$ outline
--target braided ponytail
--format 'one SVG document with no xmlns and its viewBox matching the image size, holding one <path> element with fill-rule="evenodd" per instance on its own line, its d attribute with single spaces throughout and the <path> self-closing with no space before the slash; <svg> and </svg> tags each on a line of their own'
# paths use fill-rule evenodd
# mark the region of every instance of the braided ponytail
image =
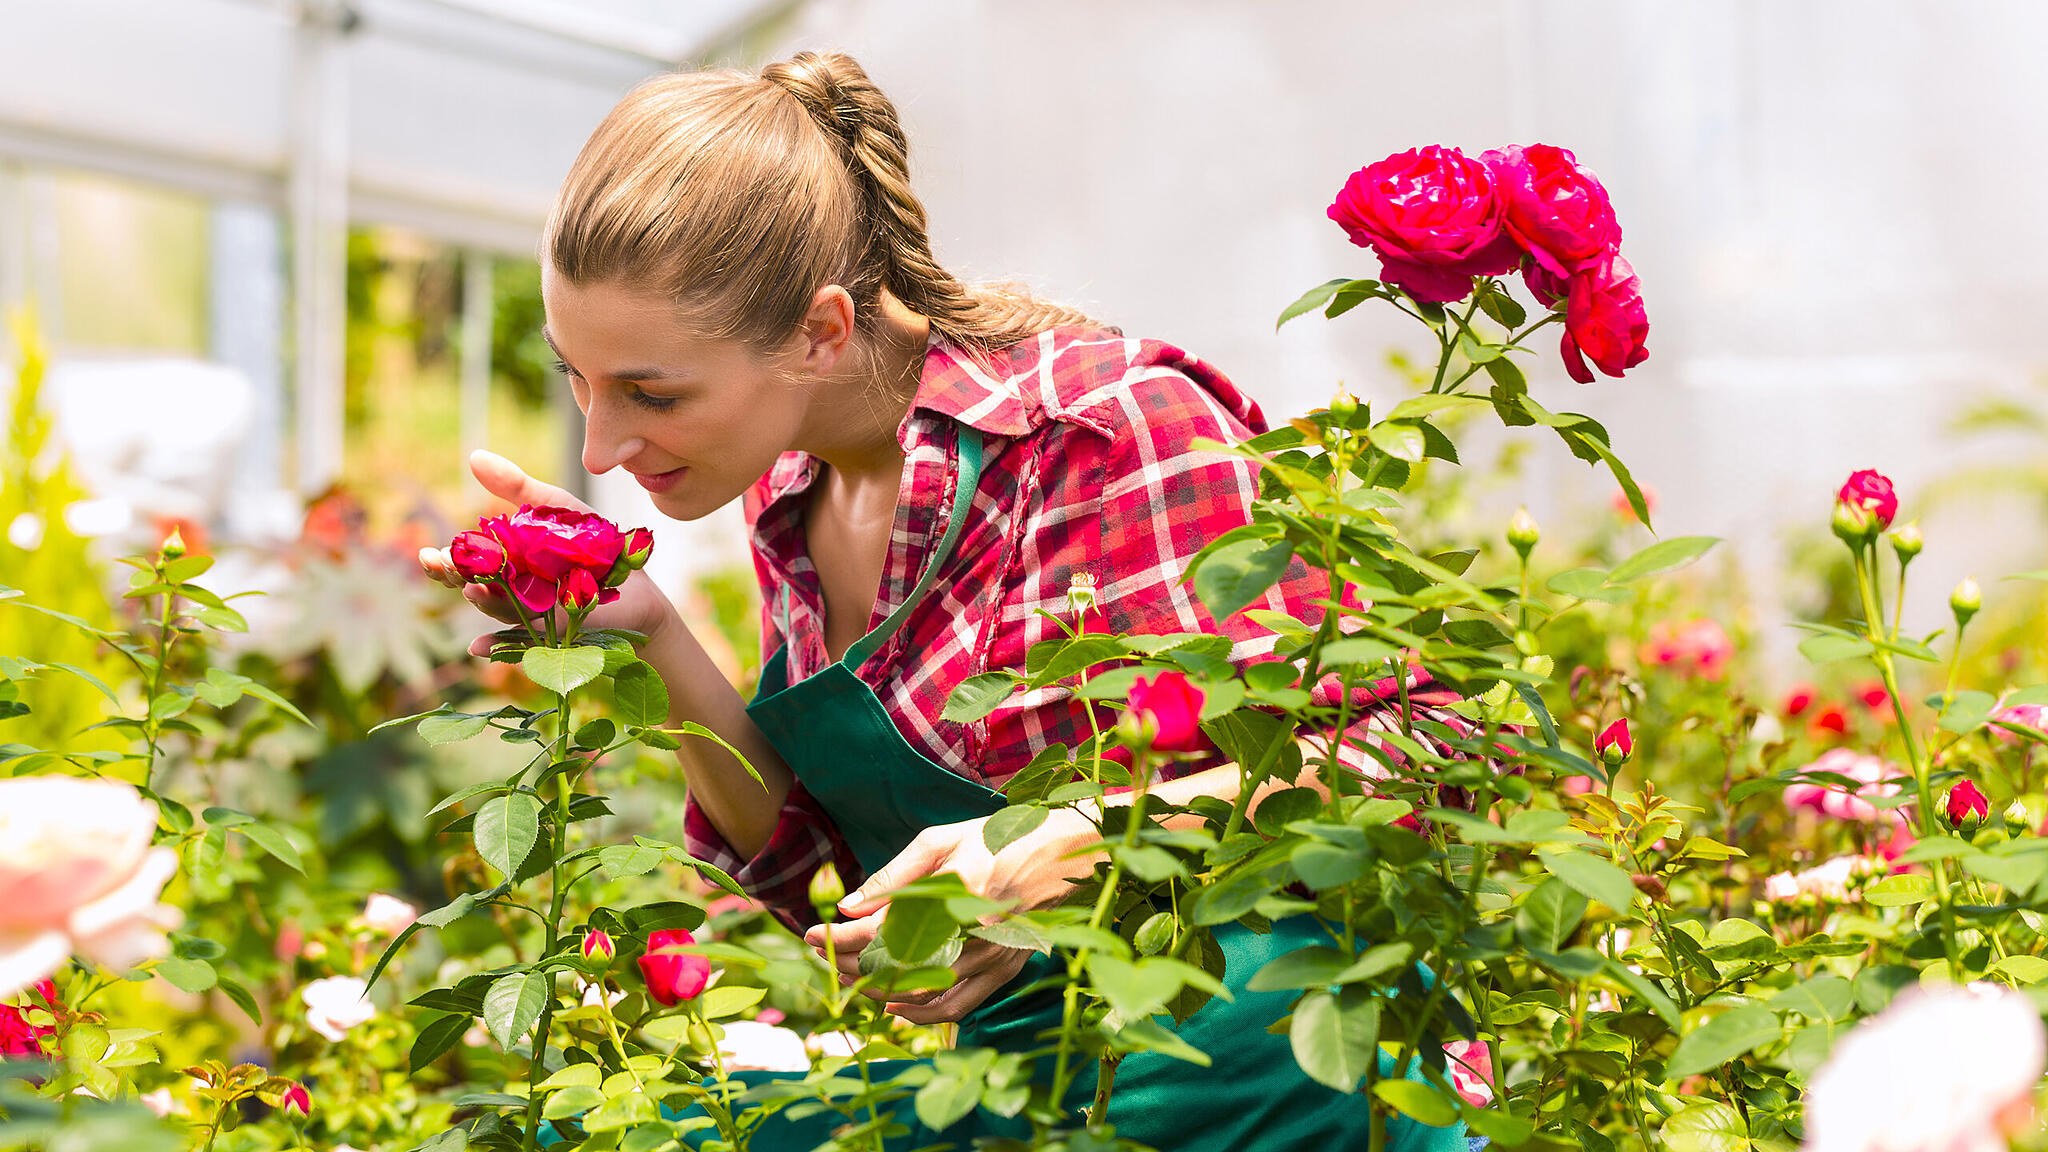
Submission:
<svg viewBox="0 0 2048 1152">
<path fill-rule="evenodd" d="M 1020 289 L 963 285 L 936 263 L 927 234 L 925 210 L 909 186 L 906 143 L 893 106 L 849 56 L 805 53 L 751 75 L 729 69 L 667 74 L 645 81 L 618 103 L 594 132 L 567 173 L 543 234 L 541 251 L 556 273 L 576 284 L 611 281 L 659 292 L 675 303 L 680 318 L 706 337 L 738 339 L 766 352 L 785 344 L 822 285 L 839 284 L 854 299 L 860 324 L 871 324 L 883 289 L 929 319 L 936 333 L 978 355 L 1064 324 L 1100 327 L 1080 312 L 1036 300 Z"/>
<path fill-rule="evenodd" d="M 907 142 L 893 103 L 875 86 L 857 62 L 847 54 L 805 52 L 762 69 L 761 77 L 794 96 L 817 126 L 842 149 L 849 173 L 858 187 L 867 242 L 848 290 L 862 306 L 871 306 L 877 284 L 929 319 L 935 331 L 949 340 L 972 347 L 999 348 L 1061 325 L 1102 326 L 1080 311 L 1038 300 L 1017 286 L 965 285 L 940 266 L 932 252 L 925 208 L 910 186 Z"/>
</svg>

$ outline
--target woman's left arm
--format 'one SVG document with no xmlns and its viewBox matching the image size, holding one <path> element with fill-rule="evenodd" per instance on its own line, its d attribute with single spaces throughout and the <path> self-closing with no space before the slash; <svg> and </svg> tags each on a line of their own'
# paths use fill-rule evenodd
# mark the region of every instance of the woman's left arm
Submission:
<svg viewBox="0 0 2048 1152">
<path fill-rule="evenodd" d="M 986 818 L 930 827 L 838 905 L 846 920 L 810 928 L 804 940 L 824 957 L 827 931 L 832 935 L 842 983 L 851 984 L 858 974 L 858 956 L 879 929 L 891 892 L 923 877 L 946 872 L 957 874 L 968 889 L 1023 912 L 1059 904 L 1103 857 L 1097 823 L 1078 809 L 1057 809 L 1038 829 L 991 854 L 982 837 Z M 889 1002 L 888 1011 L 919 1024 L 956 1020 L 980 1004 L 1018 973 L 1029 953 L 970 937 L 954 965 L 957 979 L 950 989 L 922 999 Z M 1241 791 L 1242 774 L 1235 764 L 1224 764 L 1182 777 L 1153 783 L 1147 794 L 1167 807 L 1181 807 L 1202 794 L 1233 802 Z M 1268 792 L 1298 785 L 1323 789 L 1317 773 L 1306 768 L 1297 781 L 1269 778 L 1257 786 L 1252 804 Z M 1120 792 L 1103 797 L 1106 807 L 1129 804 L 1134 793 Z M 1324 752 L 1303 740 L 1304 762 L 1318 764 Z M 1195 816 L 1169 817 L 1165 823 L 1199 822 Z"/>
</svg>

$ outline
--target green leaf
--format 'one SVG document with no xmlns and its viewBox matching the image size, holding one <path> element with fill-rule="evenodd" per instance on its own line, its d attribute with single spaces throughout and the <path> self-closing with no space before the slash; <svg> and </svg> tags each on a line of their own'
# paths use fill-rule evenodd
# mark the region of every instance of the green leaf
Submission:
<svg viewBox="0 0 2048 1152">
<path fill-rule="evenodd" d="M 1516 932 L 1526 948 L 1543 952 L 1558 952 L 1571 937 L 1584 917 L 1588 904 L 1587 898 L 1560 879 L 1553 877 L 1538 885 L 1524 900 L 1516 915 Z"/>
<path fill-rule="evenodd" d="M 309 727 L 315 726 L 307 716 L 289 701 L 268 687 L 260 683 L 252 682 L 243 686 L 242 691 L 247 695 L 264 701 Z"/>
<path fill-rule="evenodd" d="M 420 722 L 417 729 L 423 740 L 432 745 L 442 745 L 462 741 L 478 735 L 488 727 L 491 718 L 489 714 L 480 715 L 444 714 L 425 717 Z"/>
<path fill-rule="evenodd" d="M 502 1047 L 510 1048 L 530 1030 L 538 1019 L 550 990 L 552 977 L 540 973 L 518 972 L 502 977 L 492 984 L 484 999 L 482 1016 L 487 1029 Z"/>
<path fill-rule="evenodd" d="M 1246 985 L 1247 989 L 1255 992 L 1324 987 L 1337 982 L 1337 978 L 1350 964 L 1350 958 L 1332 948 L 1320 947 L 1306 947 L 1283 953 L 1273 958 L 1254 973 Z"/>
<path fill-rule="evenodd" d="M 297 848 L 276 828 L 254 821 L 236 825 L 233 829 L 282 863 L 303 875 L 304 869 L 301 856 Z"/>
<path fill-rule="evenodd" d="M 959 1073 L 942 1073 L 935 1076 L 916 1092 L 914 1108 L 919 1120 L 934 1131 L 941 1131 L 963 1119 L 974 1110 L 980 1101 L 983 1085 L 980 1078 L 970 1079 Z"/>
<path fill-rule="evenodd" d="M 1003 848 L 1040 827 L 1048 817 L 1048 809 L 1034 805 L 1013 805 L 1003 808 L 987 819 L 983 832 L 984 845 L 990 853 L 999 853 Z"/>
<path fill-rule="evenodd" d="M 1938 726 L 1946 731 L 1958 734 L 1967 734 L 1976 730 L 1986 722 L 1996 705 L 1996 699 L 1990 693 L 1974 690 L 1964 690 L 1956 693 L 1942 712 Z M 1930 707 L 1941 707 L 1941 695 L 1929 699 Z"/>
<path fill-rule="evenodd" d="M 1923 902 L 1933 897 L 1933 881 L 1928 875 L 1914 873 L 1904 873 L 1886 877 L 1865 891 L 1864 898 L 1868 903 L 1881 907 L 1906 906 Z"/>
<path fill-rule="evenodd" d="M 1551 592 L 1577 599 L 1619 603 L 1630 599 L 1632 592 L 1607 584 L 1608 574 L 1605 570 L 1594 568 L 1576 568 L 1557 573 L 1546 582 L 1546 588 Z"/>
<path fill-rule="evenodd" d="M 169 957 L 156 962 L 155 969 L 156 973 L 181 990 L 195 994 L 209 990 L 216 985 L 218 978 L 214 967 L 204 960 Z"/>
<path fill-rule="evenodd" d="M 1540 850 L 1537 854 L 1550 872 L 1580 893 L 1605 905 L 1616 912 L 1626 913 L 1632 908 L 1636 894 L 1636 889 L 1629 873 L 1604 858 L 1586 853 L 1567 850 Z"/>
<path fill-rule="evenodd" d="M 1412 463 L 1421 461 L 1426 451 L 1426 441 L 1421 429 L 1412 423 L 1385 421 L 1368 428 L 1368 438 L 1373 445 L 1390 456 Z"/>
<path fill-rule="evenodd" d="M 576 1116 L 595 1108 L 604 1103 L 605 1097 L 596 1085 L 578 1084 L 556 1091 L 545 1102 L 541 1112 L 543 1119 L 556 1120 Z M 578 1065 L 577 1067 L 593 1067 L 589 1065 Z"/>
<path fill-rule="evenodd" d="M 658 726 L 666 721 L 670 708 L 670 698 L 666 686 L 652 666 L 641 660 L 636 660 L 618 669 L 613 675 L 613 695 L 621 721 L 629 725 Z"/>
<path fill-rule="evenodd" d="M 883 918 L 881 937 L 891 956 L 901 964 L 916 965 L 931 958 L 955 936 L 956 922 L 948 912 L 943 901 L 929 898 L 896 898 L 891 901 Z"/>
<path fill-rule="evenodd" d="M 567 694 L 595 679 L 604 668 L 604 649 L 595 647 L 552 648 L 536 647 L 527 649 L 522 658 L 522 667 L 529 679 L 541 687 L 560 694 Z"/>
<path fill-rule="evenodd" d="M 950 694 L 941 719 L 957 723 L 970 723 L 983 719 L 1012 694 L 1021 681 L 1013 672 L 992 672 L 974 675 L 961 682 Z"/>
<path fill-rule="evenodd" d="M 1339 1092 L 1351 1093 L 1377 1059 L 1380 1018 L 1383 1001 L 1366 989 L 1352 987 L 1335 996 L 1327 991 L 1308 992 L 1296 1005 L 1289 1030 L 1290 1044 L 1297 1062 L 1312 1079 Z"/>
<path fill-rule="evenodd" d="M 1682 1038 L 1665 1071 L 1665 1080 L 1669 1082 L 1718 1068 L 1764 1044 L 1777 1040 L 1784 1032 L 1776 1012 L 1761 1004 L 1747 1004 L 1719 1014 Z"/>
<path fill-rule="evenodd" d="M 1285 541 L 1242 540 L 1226 546 L 1201 558 L 1193 579 L 1195 591 L 1216 621 L 1223 622 L 1264 594 L 1284 573 L 1293 554 L 1292 545 Z"/>
<path fill-rule="evenodd" d="M 1659 1131 L 1660 1146 L 1670 1152 L 1747 1152 L 1752 1147 L 1747 1126 L 1740 1112 L 1731 1105 L 1719 1100 L 1697 1100 L 1672 1114 Z"/>
<path fill-rule="evenodd" d="M 1412 1080 L 1389 1080 L 1376 1081 L 1373 1093 L 1404 1114 L 1425 1125 L 1440 1128 L 1449 1126 L 1458 1119 L 1459 1110 L 1456 1104 L 1430 1085 Z"/>
<path fill-rule="evenodd" d="M 474 827 L 475 844 L 482 858 L 509 878 L 537 842 L 539 831 L 540 800 L 530 793 L 515 792 L 494 798 L 479 808 Z"/>
<path fill-rule="evenodd" d="M 1339 277 L 1326 282 L 1311 289 L 1285 308 L 1280 314 L 1276 323 L 1276 331 L 1290 320 L 1325 306 L 1341 287 L 1358 282 Z"/>
<path fill-rule="evenodd" d="M 1123 642 L 1113 637 L 1096 635 L 1083 636 L 1033 647 L 1041 649 L 1051 648 L 1052 654 L 1044 663 L 1027 669 L 1030 673 L 1030 683 L 1040 686 L 1053 683 L 1109 660 L 1125 657 L 1126 651 Z"/>
<path fill-rule="evenodd" d="M 457 1045 L 472 1023 L 472 1017 L 468 1015 L 450 1015 L 437 1018 L 421 1028 L 411 1048 L 408 1059 L 409 1071 L 417 1073 Z"/>
<path fill-rule="evenodd" d="M 1826 634 L 1815 634 L 1799 642 L 1799 651 L 1810 661 L 1817 664 L 1870 655 L 1873 650 L 1869 640 L 1859 638 Z"/>
<path fill-rule="evenodd" d="M 1719 538 L 1707 536 L 1688 536 L 1659 541 L 1638 552 L 1614 568 L 1607 578 L 1610 584 L 1625 584 L 1644 577 L 1677 569 L 1693 562 L 1710 550 L 1719 542 Z"/>
</svg>

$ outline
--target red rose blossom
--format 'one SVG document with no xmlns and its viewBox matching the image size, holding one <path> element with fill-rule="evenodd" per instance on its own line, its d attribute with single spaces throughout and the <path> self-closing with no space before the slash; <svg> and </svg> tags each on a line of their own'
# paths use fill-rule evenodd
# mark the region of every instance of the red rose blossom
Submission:
<svg viewBox="0 0 2048 1152">
<path fill-rule="evenodd" d="M 1619 377 L 1649 357 L 1645 345 L 1649 324 L 1640 291 L 1640 281 L 1630 264 L 1616 252 L 1571 275 L 1566 303 L 1566 331 L 1561 341 L 1561 352 L 1570 377 L 1581 384 L 1593 383 L 1594 376 L 1586 361 L 1610 377 Z"/>
<path fill-rule="evenodd" d="M 450 562 L 466 580 L 475 581 L 502 575 L 506 566 L 507 553 L 502 545 L 490 535 L 480 531 L 468 531 L 457 534 L 449 546 Z"/>
<path fill-rule="evenodd" d="M 482 528 L 504 545 L 514 568 L 551 582 L 560 582 L 574 569 L 584 569 L 601 578 L 621 556 L 627 537 L 617 526 L 598 514 L 557 507 L 526 505 L 514 514 L 485 519 Z"/>
<path fill-rule="evenodd" d="M 1504 204 L 1504 228 L 1541 268 L 1559 278 L 1583 269 L 1620 245 L 1621 232 L 1609 195 L 1597 177 L 1566 149 L 1540 144 L 1512 146 L 1481 156 L 1491 169 Z"/>
<path fill-rule="evenodd" d="M 284 1089 L 280 1098 L 280 1109 L 289 1112 L 295 1112 L 302 1117 L 310 1115 L 312 1106 L 308 1090 L 301 1084 L 294 1082 Z"/>
<path fill-rule="evenodd" d="M 1631 730 L 1627 718 L 1622 718 L 1615 721 L 1602 730 L 1596 738 L 1594 748 L 1596 755 L 1610 764 L 1618 764 L 1628 759 L 1632 754 L 1633 746 Z"/>
<path fill-rule="evenodd" d="M 1432 145 L 1399 153 L 1360 169 L 1350 177 L 1326 213 L 1357 245 L 1371 249 L 1382 259 L 1382 281 L 1404 289 L 1417 300 L 1444 303 L 1462 300 L 1472 294 L 1472 277 L 1504 274 L 1520 264 L 1521 254 L 1502 226 L 1503 205 L 1488 165 L 1453 148 Z"/>
<path fill-rule="evenodd" d="M 1152 679 L 1141 677 L 1135 680 L 1128 694 L 1129 714 L 1149 724 L 1155 730 L 1149 747 L 1163 752 L 1202 752 L 1209 747 L 1199 725 L 1199 718 L 1205 695 L 1182 673 L 1165 670 Z"/>
<path fill-rule="evenodd" d="M 664 1006 L 672 1006 L 687 1000 L 693 1000 L 705 990 L 710 974 L 710 960 L 701 954 L 663 951 L 695 943 L 693 936 L 685 929 L 655 930 L 648 935 L 645 952 L 636 962 L 651 997 Z"/>
<path fill-rule="evenodd" d="M 1891 480 L 1874 470 L 1864 469 L 1853 473 L 1838 492 L 1837 502 L 1872 516 L 1877 530 L 1888 528 L 1898 511 L 1898 501 Z"/>
<path fill-rule="evenodd" d="M 1944 806 L 1944 814 L 1950 827 L 1960 829 L 1981 822 L 1988 814 L 1988 799 L 1974 783 L 1964 779 L 1950 790 Z"/>
</svg>

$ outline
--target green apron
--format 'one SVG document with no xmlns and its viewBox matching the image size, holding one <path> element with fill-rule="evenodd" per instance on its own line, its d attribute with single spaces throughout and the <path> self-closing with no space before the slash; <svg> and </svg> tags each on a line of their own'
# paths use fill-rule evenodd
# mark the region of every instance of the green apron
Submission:
<svg viewBox="0 0 2048 1152">
<path fill-rule="evenodd" d="M 1365 1096 L 1331 1091 L 1299 1071 L 1286 1036 L 1270 1034 L 1265 1027 L 1288 1012 L 1294 993 L 1247 991 L 1247 980 L 1273 957 L 1330 938 L 1311 917 L 1301 916 L 1278 921 L 1265 935 L 1231 923 L 1215 930 L 1234 1002 L 1215 997 L 1175 1030 L 1213 1060 L 1207 1069 L 1155 1053 L 1129 1054 L 1119 1067 L 1108 1115 L 1119 1134 L 1168 1152 L 1367 1148 L 1369 1113 Z M 959 467 L 948 523 L 921 579 L 900 607 L 835 663 L 798 683 L 788 684 L 784 650 L 769 658 L 749 713 L 805 788 L 831 817 L 863 869 L 872 876 L 926 827 L 986 817 L 1005 805 L 1001 795 L 936 763 L 910 745 L 856 669 L 892 637 L 928 590 L 962 532 L 982 465 L 983 443 L 977 430 L 959 424 Z M 1054 970 L 1054 957 L 1034 953 L 1015 980 L 961 1020 L 958 1044 L 1009 1050 L 1036 1048 L 1039 1034 L 1061 1020 L 1061 1001 L 1056 990 L 1019 991 Z M 912 1131 L 890 1146 L 909 1150 L 942 1141 L 967 1150 L 978 1136 L 1027 1137 L 1028 1124 L 979 1110 L 940 1132 L 923 1126 L 905 1102 L 896 1110 Z M 749 1142 L 754 1152 L 803 1152 L 824 1141 L 844 1118 L 828 1113 L 793 1122 L 777 1114 L 762 1125 Z M 1436 1130 L 1397 1116 L 1389 1122 L 1387 1147 L 1396 1152 L 1467 1152 L 1463 1125 Z M 1075 1081 L 1077 1106 L 1092 1096 L 1096 1076 L 1091 1062 Z M 878 1081 L 902 1071 L 904 1061 L 877 1061 L 871 1066 Z M 734 1078 L 754 1083 L 798 1074 L 742 1073 Z M 1381 1075 L 1392 1075 L 1393 1059 L 1382 1052 Z"/>
<path fill-rule="evenodd" d="M 1119 1068 L 1108 1116 L 1120 1134 L 1169 1152 L 1241 1152 L 1248 1149 L 1365 1148 L 1369 1109 L 1363 1096 L 1336 1092 L 1308 1079 L 1295 1064 L 1287 1036 L 1266 1033 L 1265 1026 L 1288 1012 L 1294 993 L 1246 991 L 1245 983 L 1268 959 L 1328 938 L 1312 917 L 1283 919 L 1266 935 L 1230 923 L 1216 931 L 1234 1001 L 1213 999 L 1176 1030 L 1212 1058 L 1208 1069 L 1151 1052 L 1128 1055 Z M 788 684 L 784 651 L 768 660 L 749 714 L 835 824 L 864 871 L 872 876 L 926 827 L 987 817 L 1006 804 L 1000 794 L 929 759 L 907 742 L 873 691 L 854 672 L 894 634 L 924 597 L 963 531 L 981 469 L 983 445 L 978 431 L 960 424 L 957 480 L 945 532 L 917 585 L 890 617 L 848 649 L 843 659 L 794 685 Z M 1054 957 L 1034 954 L 1014 981 L 960 1021 L 959 1045 L 1013 1050 L 1034 1047 L 1042 1030 L 1058 1026 L 1062 1002 L 1054 989 L 1015 993 L 1054 970 Z M 978 1135 L 1028 1136 L 1028 1126 L 980 1111 L 941 1132 L 927 1130 L 904 1106 L 899 1117 L 913 1129 L 901 1147 L 919 1147 L 942 1139 L 967 1149 Z M 1389 1128 L 1389 1148 L 1401 1150 L 1467 1149 L 1462 1128 L 1430 1129 L 1401 1118 Z M 812 1147 L 840 1118 L 816 1117 L 813 1126 L 789 1122 L 787 1143 L 771 1120 L 750 1142 L 759 1152 Z M 1076 1081 L 1084 1100 L 1094 1089 L 1092 1065 Z M 878 1062 L 877 1076 L 890 1075 L 892 1062 Z"/>
</svg>

